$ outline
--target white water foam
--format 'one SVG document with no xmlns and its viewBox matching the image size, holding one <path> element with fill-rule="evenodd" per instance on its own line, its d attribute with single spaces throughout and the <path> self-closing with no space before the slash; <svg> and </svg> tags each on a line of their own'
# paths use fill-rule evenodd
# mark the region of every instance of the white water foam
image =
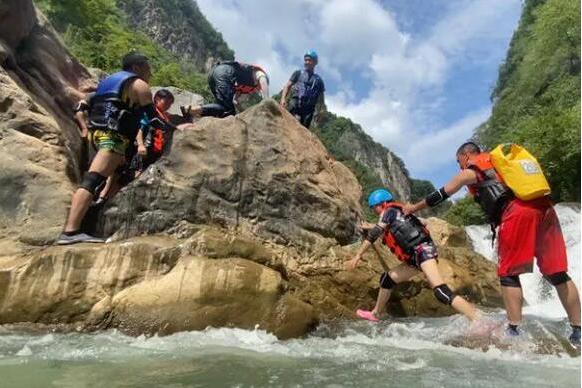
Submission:
<svg viewBox="0 0 582 388">
<path fill-rule="evenodd" d="M 566 316 L 556 292 L 542 277 L 535 265 L 534 272 L 520 276 L 527 305 L 523 312 L 550 318 L 560 318 Z M 581 219 L 579 206 L 570 204 L 559 204 L 555 207 L 562 229 L 567 249 L 569 266 L 568 273 L 580 291 L 581 281 L 581 248 L 580 244 L 581 236 Z M 492 261 L 497 262 L 496 250 L 491 245 L 491 233 L 489 225 L 473 225 L 465 228 L 472 242 L 474 250 Z"/>
</svg>

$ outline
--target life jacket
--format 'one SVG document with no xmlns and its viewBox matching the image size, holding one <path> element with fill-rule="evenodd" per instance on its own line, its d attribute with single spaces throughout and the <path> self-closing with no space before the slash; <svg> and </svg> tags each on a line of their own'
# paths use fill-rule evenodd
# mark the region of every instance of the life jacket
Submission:
<svg viewBox="0 0 582 388">
<path fill-rule="evenodd" d="M 144 142 L 146 147 L 150 149 L 153 153 L 160 154 L 163 152 L 165 144 L 166 136 L 166 132 L 164 127 L 156 126 L 155 125 L 151 126 L 146 118 L 144 117 L 141 122 L 141 126 L 142 130 L 147 130 L 147 134 Z M 156 107 L 156 112 L 159 118 L 160 118 L 165 122 L 169 124 L 170 120 L 167 114 Z"/>
<path fill-rule="evenodd" d="M 297 105 L 299 108 L 304 107 L 313 107 L 316 105 L 320 95 L 323 90 L 323 82 L 319 76 L 314 73 L 310 73 L 305 70 L 301 70 L 297 81 L 293 87 L 294 93 L 293 98 L 297 99 Z"/>
<path fill-rule="evenodd" d="M 514 197 L 512 192 L 506 185 L 501 177 L 495 169 L 491 161 L 490 154 L 486 152 L 482 152 L 469 158 L 466 168 L 474 170 L 477 175 L 477 183 L 468 185 L 469 192 L 485 213 L 489 222 L 493 225 L 499 225 L 502 213 L 509 200 Z"/>
<path fill-rule="evenodd" d="M 420 243 L 431 241 L 430 234 L 427 229 L 418 218 L 413 215 L 405 215 L 402 213 L 387 227 L 383 240 L 393 254 L 401 261 L 407 261 L 414 254 L 414 250 Z M 385 211 L 391 208 L 399 209 L 401 213 L 403 209 L 402 204 L 395 202 L 391 202 L 386 205 Z"/>
<path fill-rule="evenodd" d="M 236 93 L 241 94 L 250 94 L 255 93 L 260 91 L 261 89 L 260 83 L 256 81 L 255 74 L 258 70 L 266 74 L 267 74 L 265 70 L 261 67 L 257 65 L 246 64 L 234 61 L 226 61 L 222 62 L 219 62 L 219 64 L 227 64 L 231 66 L 235 69 L 235 80 L 236 78 L 235 89 Z"/>
<path fill-rule="evenodd" d="M 89 117 L 89 124 L 92 130 L 101 130 L 117 132 L 131 139 L 134 139 L 141 119 L 137 107 L 130 106 L 127 97 L 123 95 L 124 88 L 128 81 L 140 78 L 134 73 L 121 71 L 111 75 L 100 82 L 94 95 L 90 102 Z"/>
</svg>

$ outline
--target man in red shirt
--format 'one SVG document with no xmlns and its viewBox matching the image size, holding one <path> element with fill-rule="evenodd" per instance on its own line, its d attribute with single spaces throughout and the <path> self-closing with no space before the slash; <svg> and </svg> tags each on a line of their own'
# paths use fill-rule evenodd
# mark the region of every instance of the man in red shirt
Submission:
<svg viewBox="0 0 582 388">
<path fill-rule="evenodd" d="M 574 346 L 580 347 L 580 301 L 577 288 L 567 273 L 567 260 L 566 249 L 558 218 L 551 202 L 547 196 L 527 201 L 516 198 L 511 191 L 502 181 L 493 167 L 488 152 L 483 152 L 474 142 L 467 142 L 460 146 L 456 155 L 461 172 L 454 177 L 440 189 L 435 191 L 416 204 L 404 206 L 404 211 L 409 214 L 437 205 L 466 186 L 485 212 L 490 222 L 494 227 L 498 227 L 498 274 L 508 318 L 508 335 L 519 335 L 518 327 L 522 319 L 523 294 L 519 278 L 520 274 L 532 272 L 534 255 L 541 273 L 556 289 L 561 302 L 567 313 L 573 331 L 569 339 Z"/>
</svg>

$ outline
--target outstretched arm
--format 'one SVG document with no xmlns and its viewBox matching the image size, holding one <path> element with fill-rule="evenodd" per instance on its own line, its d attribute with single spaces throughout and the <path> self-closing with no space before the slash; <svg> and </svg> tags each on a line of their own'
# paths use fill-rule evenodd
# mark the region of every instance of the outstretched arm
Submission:
<svg viewBox="0 0 582 388">
<path fill-rule="evenodd" d="M 87 138 L 89 131 L 86 120 L 87 120 L 87 111 L 89 110 L 89 106 L 86 100 L 82 99 L 84 100 L 80 100 L 74 110 L 74 119 L 76 123 L 81 130 L 81 138 Z"/>
<path fill-rule="evenodd" d="M 260 91 L 262 99 L 266 99 L 270 97 L 269 90 L 269 86 L 268 79 L 266 75 L 263 74 L 259 76 Z"/>
<path fill-rule="evenodd" d="M 288 81 L 285 85 L 282 92 L 280 102 L 281 107 L 286 108 L 287 106 L 287 97 L 290 89 L 292 85 L 293 85 L 291 81 Z"/>
<path fill-rule="evenodd" d="M 147 149 L 144 142 L 143 130 L 140 128 L 136 136 L 136 141 L 138 146 L 137 149 L 138 154 L 142 156 L 146 156 L 147 154 Z"/>
<path fill-rule="evenodd" d="M 443 202 L 452 195 L 456 193 L 464 186 L 476 183 L 477 181 L 477 176 L 474 170 L 468 169 L 464 169 L 440 189 L 436 190 L 428 195 L 426 198 L 414 204 L 406 204 L 403 208 L 405 214 L 410 214 L 424 209 L 428 207 L 433 207 Z"/>
<path fill-rule="evenodd" d="M 83 138 L 87 138 L 88 136 L 89 131 L 88 127 L 86 123 L 86 116 L 85 112 L 81 111 L 75 113 L 74 117 L 75 121 L 81 130 L 81 137 Z"/>
<path fill-rule="evenodd" d="M 368 230 L 363 241 L 362 245 L 355 256 L 350 260 L 346 264 L 349 269 L 355 269 L 361 260 L 365 252 L 371 247 L 375 248 L 373 245 L 376 240 L 384 233 L 388 224 L 385 222 L 384 213 L 381 217 L 381 221 Z M 361 229 L 365 229 L 360 226 Z"/>
</svg>

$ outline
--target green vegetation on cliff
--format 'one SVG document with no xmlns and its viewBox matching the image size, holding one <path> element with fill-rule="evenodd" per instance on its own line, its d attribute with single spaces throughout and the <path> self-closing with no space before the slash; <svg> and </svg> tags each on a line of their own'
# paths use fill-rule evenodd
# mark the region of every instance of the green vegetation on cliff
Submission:
<svg viewBox="0 0 582 388">
<path fill-rule="evenodd" d="M 47 16 L 56 29 L 62 34 L 67 46 L 77 58 L 87 66 L 98 68 L 108 73 L 119 71 L 121 59 L 129 50 L 137 50 L 152 58 L 153 73 L 152 84 L 156 85 L 173 86 L 189 90 L 202 95 L 206 98 L 211 97 L 207 84 L 206 76 L 197 72 L 192 65 L 180 61 L 177 57 L 155 43 L 144 34 L 133 30 L 128 26 L 123 13 L 118 9 L 114 0 L 37 0 L 36 3 Z"/>
<path fill-rule="evenodd" d="M 522 144 L 538 158 L 551 183 L 554 199 L 560 201 L 580 201 L 580 82 L 580 2 L 569 0 L 525 0 L 520 23 L 512 39 L 506 59 L 500 68 L 498 81 L 492 93 L 494 105 L 491 118 L 477 130 L 477 138 L 489 147 L 505 142 L 514 142 Z"/>
<path fill-rule="evenodd" d="M 202 13 L 194 0 L 115 0 L 118 7 L 125 11 L 131 26 L 138 30 L 143 32 L 175 54 L 189 58 L 199 63 L 198 69 L 205 71 L 205 64 L 209 58 L 218 59 L 234 59 L 234 53 L 228 46 L 220 33 L 216 31 L 211 24 Z M 170 35 L 172 40 L 167 40 Z"/>
<path fill-rule="evenodd" d="M 374 190 L 380 187 L 386 187 L 390 190 L 392 190 L 390 182 L 383 182 L 380 176 L 369 166 L 357 160 L 354 156 L 353 150 L 349 149 L 349 144 L 341 140 L 347 132 L 352 135 L 358 138 L 359 145 L 360 143 L 365 151 L 376 152 L 381 154 L 389 151 L 375 141 L 362 130 L 360 126 L 349 119 L 326 111 L 324 111 L 321 118 L 317 119 L 317 125 L 312 125 L 312 130 L 320 139 L 330 153 L 339 161 L 346 165 L 355 175 L 363 189 L 362 201 L 362 205 L 366 212 L 366 217 L 369 219 L 376 218 L 367 207 L 367 197 Z M 392 155 L 404 175 L 404 179 L 409 180 L 408 170 L 406 168 L 403 161 L 395 155 Z"/>
</svg>

